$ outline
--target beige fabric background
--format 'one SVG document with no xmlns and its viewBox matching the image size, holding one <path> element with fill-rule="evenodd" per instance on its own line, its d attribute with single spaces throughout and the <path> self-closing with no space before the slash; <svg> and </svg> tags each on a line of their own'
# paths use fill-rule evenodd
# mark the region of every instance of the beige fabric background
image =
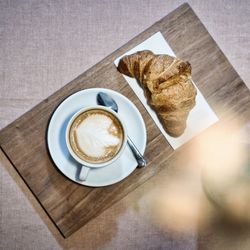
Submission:
<svg viewBox="0 0 250 250">
<path fill-rule="evenodd" d="M 0 129 L 27 111 L 32 107 L 119 47 L 180 5 L 183 1 L 152 0 L 96 1 L 68 1 L 0 0 L 0 69 Z M 249 249 L 249 234 L 243 233 L 234 237 L 223 229 L 213 228 L 202 233 L 190 226 L 187 233 L 175 233 L 168 229 L 163 229 L 149 219 L 147 196 L 154 187 L 165 181 L 168 176 L 163 171 L 88 224 L 68 239 L 63 239 L 17 174 L 1 153 L 1 175 L 0 204 L 1 208 L 0 243 L 0 249 L 121 249 Z M 213 0 L 205 1 L 193 0 L 189 3 L 245 82 L 250 88 L 250 4 L 249 0 Z"/>
</svg>

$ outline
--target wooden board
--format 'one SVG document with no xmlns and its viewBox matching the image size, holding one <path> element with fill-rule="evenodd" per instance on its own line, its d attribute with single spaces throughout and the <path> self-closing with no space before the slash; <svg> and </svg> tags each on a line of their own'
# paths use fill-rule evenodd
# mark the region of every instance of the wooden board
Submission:
<svg viewBox="0 0 250 250">
<path fill-rule="evenodd" d="M 170 166 L 178 156 L 178 152 L 190 146 L 191 141 L 176 151 L 173 151 L 123 77 L 115 68 L 113 60 L 160 30 L 178 57 L 191 61 L 193 72 L 193 79 L 209 103 L 220 119 L 220 122 L 226 119 L 234 119 L 238 113 L 237 119 L 242 119 L 243 122 L 250 119 L 250 98 L 249 91 L 188 4 L 184 4 L 100 62 L 39 104 L 0 132 L 0 146 L 8 158 L 64 237 L 69 236 L 92 219 L 150 178 L 162 169 Z M 129 177 L 117 184 L 108 187 L 100 188 L 85 187 L 72 182 L 60 173 L 50 158 L 46 142 L 46 133 L 49 120 L 55 109 L 66 97 L 77 91 L 93 87 L 104 87 L 118 91 L 133 101 L 140 111 L 146 123 L 148 140 L 145 155 L 149 163 L 148 168 L 135 170 Z"/>
</svg>

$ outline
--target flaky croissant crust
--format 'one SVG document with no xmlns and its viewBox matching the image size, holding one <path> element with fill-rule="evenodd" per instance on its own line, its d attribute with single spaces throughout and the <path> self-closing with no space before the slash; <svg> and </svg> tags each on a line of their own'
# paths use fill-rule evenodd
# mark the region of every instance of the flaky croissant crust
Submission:
<svg viewBox="0 0 250 250">
<path fill-rule="evenodd" d="M 125 56 L 120 60 L 118 67 L 118 71 L 128 76 L 136 78 L 143 88 L 149 104 L 151 105 L 158 115 L 167 133 L 175 137 L 180 136 L 184 131 L 186 127 L 186 122 L 189 112 L 195 105 L 195 99 L 197 92 L 191 80 L 191 66 L 189 62 L 167 55 L 156 55 L 152 52 L 148 50 L 144 50 L 135 53 L 131 55 Z"/>
</svg>

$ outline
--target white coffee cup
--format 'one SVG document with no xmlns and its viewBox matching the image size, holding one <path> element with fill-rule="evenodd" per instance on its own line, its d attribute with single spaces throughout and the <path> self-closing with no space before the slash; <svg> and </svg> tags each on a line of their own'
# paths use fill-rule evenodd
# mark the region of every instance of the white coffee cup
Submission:
<svg viewBox="0 0 250 250">
<path fill-rule="evenodd" d="M 121 155 L 126 146 L 127 138 L 127 131 L 123 121 L 118 114 L 109 108 L 98 105 L 83 108 L 74 114 L 67 125 L 66 134 L 66 141 L 67 147 L 71 155 L 82 167 L 78 178 L 83 181 L 86 179 L 91 168 L 99 168 L 104 167 L 116 161 Z"/>
</svg>

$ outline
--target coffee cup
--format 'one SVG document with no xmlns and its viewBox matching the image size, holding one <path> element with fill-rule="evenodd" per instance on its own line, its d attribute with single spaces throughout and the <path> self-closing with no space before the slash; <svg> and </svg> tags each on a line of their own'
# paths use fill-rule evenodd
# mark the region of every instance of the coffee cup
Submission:
<svg viewBox="0 0 250 250">
<path fill-rule="evenodd" d="M 86 180 L 88 174 L 91 168 L 99 168 L 107 166 L 117 160 L 121 155 L 126 146 L 127 138 L 127 131 L 123 121 L 118 114 L 109 108 L 100 105 L 83 108 L 75 113 L 68 123 L 66 131 L 66 141 L 67 147 L 71 155 L 82 167 L 78 178 L 83 181 Z"/>
</svg>

